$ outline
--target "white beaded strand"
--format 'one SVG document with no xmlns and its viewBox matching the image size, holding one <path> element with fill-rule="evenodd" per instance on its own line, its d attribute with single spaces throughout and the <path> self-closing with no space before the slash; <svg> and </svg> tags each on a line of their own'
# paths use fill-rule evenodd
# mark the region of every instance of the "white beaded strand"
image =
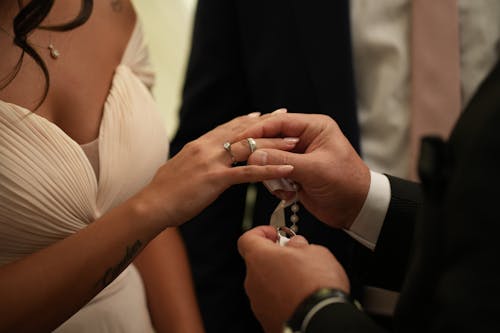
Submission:
<svg viewBox="0 0 500 333">
<path fill-rule="evenodd" d="M 297 223 L 298 223 L 300 219 L 297 213 L 300 209 L 300 206 L 296 203 L 294 203 L 291 207 L 292 214 L 290 217 L 290 222 L 292 223 L 291 228 L 295 233 L 296 231 L 297 233 L 298 229 Z"/>
<path fill-rule="evenodd" d="M 297 233 L 298 229 L 297 223 L 298 223 L 300 219 L 297 213 L 300 209 L 300 207 L 298 204 L 298 188 L 296 184 L 297 183 L 293 183 L 293 187 L 295 191 L 295 195 L 294 202 L 290 207 L 292 214 L 290 217 L 290 221 L 292 224 L 290 228 L 292 230 Z"/>
</svg>

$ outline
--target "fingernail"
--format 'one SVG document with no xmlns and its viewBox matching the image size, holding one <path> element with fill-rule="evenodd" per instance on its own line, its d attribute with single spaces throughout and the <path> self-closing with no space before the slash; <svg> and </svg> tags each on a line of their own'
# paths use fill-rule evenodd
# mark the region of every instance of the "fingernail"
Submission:
<svg viewBox="0 0 500 333">
<path fill-rule="evenodd" d="M 294 166 L 290 165 L 283 165 L 279 167 L 279 170 L 285 172 L 291 172 L 294 168 Z"/>
<path fill-rule="evenodd" d="M 278 109 L 272 112 L 272 114 L 276 114 L 287 113 L 287 109 L 285 108 L 282 108 Z"/>
<path fill-rule="evenodd" d="M 253 153 L 252 154 L 253 160 L 255 161 L 257 165 L 266 165 L 268 156 L 267 152 L 261 151 L 262 150 L 257 150 Z"/>
<path fill-rule="evenodd" d="M 261 112 L 254 112 L 250 113 L 246 116 L 250 117 L 255 118 L 260 116 L 261 114 Z"/>
<path fill-rule="evenodd" d="M 295 145 L 298 141 L 299 143 L 299 138 L 295 137 L 285 137 L 287 138 L 283 138 L 283 139 L 286 143 Z"/>
</svg>

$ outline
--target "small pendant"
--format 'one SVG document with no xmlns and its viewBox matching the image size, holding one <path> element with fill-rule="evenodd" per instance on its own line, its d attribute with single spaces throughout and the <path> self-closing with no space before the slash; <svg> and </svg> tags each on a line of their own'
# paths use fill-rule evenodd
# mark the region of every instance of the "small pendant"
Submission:
<svg viewBox="0 0 500 333">
<path fill-rule="evenodd" d="M 48 48 L 50 52 L 51 57 L 54 59 L 58 59 L 59 55 L 60 57 L 60 52 L 51 44 L 49 44 Z"/>
</svg>

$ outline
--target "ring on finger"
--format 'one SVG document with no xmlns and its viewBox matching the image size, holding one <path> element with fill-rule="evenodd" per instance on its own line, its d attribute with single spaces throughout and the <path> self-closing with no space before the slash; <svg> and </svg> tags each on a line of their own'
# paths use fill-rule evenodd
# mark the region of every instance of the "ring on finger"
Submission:
<svg viewBox="0 0 500 333">
<path fill-rule="evenodd" d="M 252 153 L 257 149 L 257 145 L 256 141 L 252 138 L 248 138 L 245 140 L 247 140 L 251 153 Z"/>
<path fill-rule="evenodd" d="M 234 166 L 237 162 L 233 153 L 231 149 L 231 143 L 229 142 L 225 142 L 223 145 L 224 149 L 229 153 L 232 161 L 232 163 Z"/>
</svg>

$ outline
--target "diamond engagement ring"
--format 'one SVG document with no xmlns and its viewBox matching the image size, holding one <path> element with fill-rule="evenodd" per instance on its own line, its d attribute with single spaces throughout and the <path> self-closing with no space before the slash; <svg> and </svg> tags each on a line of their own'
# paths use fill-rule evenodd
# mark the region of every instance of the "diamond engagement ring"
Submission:
<svg viewBox="0 0 500 333">
<path fill-rule="evenodd" d="M 232 152 L 231 147 L 231 143 L 229 142 L 225 142 L 223 145 L 223 147 L 230 155 L 232 161 L 233 167 L 237 162 Z"/>
</svg>

